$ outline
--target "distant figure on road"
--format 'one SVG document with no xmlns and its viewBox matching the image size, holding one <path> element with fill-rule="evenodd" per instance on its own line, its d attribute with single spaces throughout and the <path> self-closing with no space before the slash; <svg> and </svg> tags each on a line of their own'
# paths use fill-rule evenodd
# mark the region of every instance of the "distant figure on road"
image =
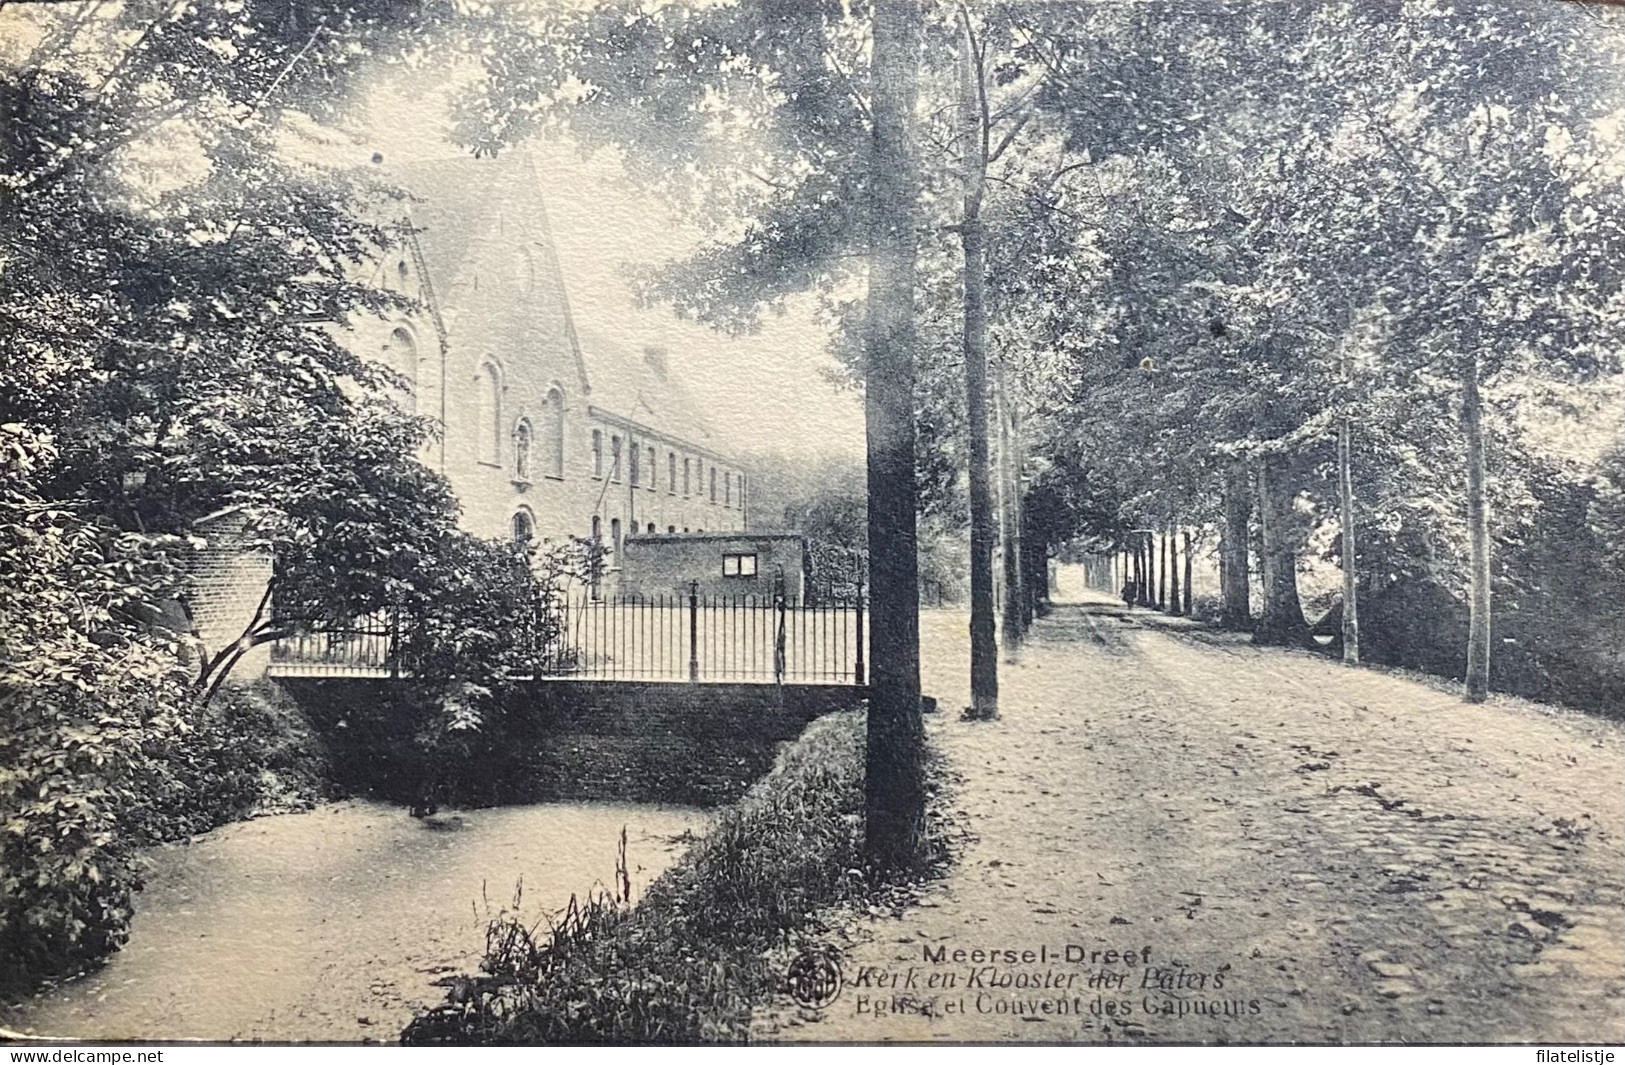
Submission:
<svg viewBox="0 0 1625 1065">
<path fill-rule="evenodd" d="M 1120 594 L 1126 609 L 1132 610 L 1136 591 L 1135 585 L 1131 582 L 1126 582 L 1123 586 Z"/>
</svg>

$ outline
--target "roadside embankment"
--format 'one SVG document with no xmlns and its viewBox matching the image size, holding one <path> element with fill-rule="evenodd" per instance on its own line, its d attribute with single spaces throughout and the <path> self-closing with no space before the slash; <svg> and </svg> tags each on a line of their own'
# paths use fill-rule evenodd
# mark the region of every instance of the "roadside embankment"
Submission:
<svg viewBox="0 0 1625 1065">
<path fill-rule="evenodd" d="M 576 901 L 549 925 L 527 927 L 512 918 L 493 924 L 482 975 L 456 982 L 445 1004 L 419 1016 L 402 1035 L 408 1044 L 539 1043 L 688 1043 L 744 1041 L 749 1035 L 752 1007 L 772 994 L 779 982 L 768 953 L 813 930 L 814 913 L 836 903 L 883 894 L 889 887 L 866 871 L 863 852 L 864 713 L 850 709 L 815 720 L 741 800 L 721 813 L 714 828 L 656 883 L 634 909 L 607 891 Z"/>
</svg>

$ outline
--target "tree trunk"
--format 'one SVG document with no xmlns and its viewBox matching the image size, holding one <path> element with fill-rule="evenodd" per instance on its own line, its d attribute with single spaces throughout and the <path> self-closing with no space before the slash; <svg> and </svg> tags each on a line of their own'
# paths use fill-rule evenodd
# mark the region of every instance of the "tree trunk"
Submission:
<svg viewBox="0 0 1625 1065">
<path fill-rule="evenodd" d="M 994 608 L 993 556 L 995 535 L 989 464 L 984 232 L 980 212 L 985 176 L 985 130 L 977 82 L 979 76 L 968 17 L 961 11 L 964 32 L 960 68 L 960 130 L 964 148 L 964 199 L 960 233 L 963 255 L 963 349 L 969 440 L 968 473 L 970 520 L 970 669 L 971 715 L 989 721 L 998 717 L 997 641 Z"/>
<path fill-rule="evenodd" d="M 1470 611 L 1466 679 L 1466 698 L 1468 702 L 1483 702 L 1488 696 L 1490 659 L 1490 548 L 1485 490 L 1486 465 L 1482 426 L 1482 407 L 1479 391 L 1477 358 L 1471 355 L 1463 371 L 1463 395 L 1461 415 L 1466 447 L 1467 471 L 1467 517 L 1470 556 Z"/>
<path fill-rule="evenodd" d="M 909 130 L 917 96 L 918 8 L 911 0 L 877 0 L 873 6 L 871 191 L 870 244 L 865 351 L 865 400 L 868 506 L 867 532 L 871 571 L 870 687 L 867 726 L 865 807 L 866 847 L 872 861 L 887 867 L 913 867 L 921 856 L 924 802 L 922 723 L 920 713 L 916 452 L 914 417 L 914 309 L 916 176 Z"/>
<path fill-rule="evenodd" d="M 1047 588 L 1047 581 L 1042 559 L 1047 549 L 1044 540 L 1031 525 L 1028 512 L 1023 502 L 1018 509 L 1018 519 L 1020 523 L 1019 552 L 1018 556 L 1021 566 L 1021 587 L 1022 633 L 1024 637 L 1031 628 L 1034 620 L 1038 615 L 1039 602 Z"/>
<path fill-rule="evenodd" d="M 1288 459 L 1272 455 L 1258 465 L 1258 479 L 1264 594 L 1263 613 L 1253 631 L 1253 642 L 1272 645 L 1312 647 L 1314 642 L 1302 610 L 1297 587 L 1296 567 L 1299 544 L 1293 507 L 1295 493 L 1288 470 Z"/>
<path fill-rule="evenodd" d="M 1149 608 L 1155 608 L 1157 603 L 1156 570 L 1156 552 L 1155 533 L 1147 531 L 1143 536 L 1146 564 L 1145 562 L 1146 585 L 1145 605 Z"/>
<path fill-rule="evenodd" d="M 1159 583 L 1157 598 L 1157 605 L 1159 610 L 1166 610 L 1168 596 L 1169 550 L 1168 534 L 1165 527 L 1160 536 Z"/>
<path fill-rule="evenodd" d="M 1183 612 L 1186 617 L 1193 616 L 1193 607 L 1191 537 L 1190 532 L 1185 532 L 1183 536 L 1184 558 L 1184 589 Z"/>
<path fill-rule="evenodd" d="M 1135 574 L 1134 605 L 1143 606 L 1145 602 L 1146 591 L 1144 545 L 1144 534 L 1134 533 L 1134 568 Z"/>
<path fill-rule="evenodd" d="M 1170 584 L 1168 613 L 1177 616 L 1183 613 L 1181 602 L 1181 584 L 1179 572 L 1179 547 L 1177 525 L 1166 535 L 1170 556 Z"/>
<path fill-rule="evenodd" d="M 1224 521 L 1220 545 L 1222 611 L 1221 626 L 1232 631 L 1249 631 L 1252 627 L 1250 599 L 1250 531 L 1253 498 L 1246 465 L 1238 462 L 1226 476 L 1223 492 Z"/>
<path fill-rule="evenodd" d="M 1359 642 L 1354 499 L 1353 495 L 1351 461 L 1351 444 L 1352 428 L 1351 419 L 1345 414 L 1340 423 L 1338 443 L 1338 460 L 1343 581 L 1342 630 L 1343 656 L 1344 663 L 1356 664 L 1360 661 Z"/>
<path fill-rule="evenodd" d="M 1002 558 L 1001 642 L 1008 657 L 1013 657 L 1019 645 L 1021 634 L 1021 586 L 1017 508 L 1012 471 L 1014 467 L 1014 445 L 1007 377 L 1001 364 L 997 372 L 999 439 L 999 518 Z"/>
<path fill-rule="evenodd" d="M 1032 617 L 1040 616 L 1041 607 L 1047 600 L 1049 591 L 1048 572 L 1048 541 L 1029 525 L 1022 535 L 1024 615 L 1028 620 L 1027 627 L 1030 627 Z"/>
</svg>

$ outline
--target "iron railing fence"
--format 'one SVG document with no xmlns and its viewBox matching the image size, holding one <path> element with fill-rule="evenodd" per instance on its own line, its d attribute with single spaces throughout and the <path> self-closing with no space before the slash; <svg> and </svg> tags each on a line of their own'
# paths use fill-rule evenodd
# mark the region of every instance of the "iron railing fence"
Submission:
<svg viewBox="0 0 1625 1065">
<path fill-rule="evenodd" d="M 395 619 L 386 613 L 356 619 L 341 628 L 300 632 L 272 643 L 268 673 L 274 676 L 313 676 L 384 677 L 400 675 L 397 653 L 400 635 Z"/>
<path fill-rule="evenodd" d="M 519 619 L 510 631 L 531 677 L 603 680 L 834 684 L 865 684 L 867 648 L 866 605 L 861 593 L 840 597 L 823 590 L 808 599 L 781 594 L 702 596 L 692 589 L 686 594 L 570 596 L 561 605 L 556 627 L 540 625 L 536 619 Z M 385 614 L 360 620 L 340 630 L 306 633 L 278 641 L 272 648 L 271 673 L 283 676 L 398 676 L 401 672 L 398 655 L 399 623 Z"/>
</svg>

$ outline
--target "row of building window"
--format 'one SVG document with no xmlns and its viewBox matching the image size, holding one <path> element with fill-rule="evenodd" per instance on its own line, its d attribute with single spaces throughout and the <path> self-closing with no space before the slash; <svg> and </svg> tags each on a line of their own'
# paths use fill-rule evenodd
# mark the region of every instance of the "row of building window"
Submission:
<svg viewBox="0 0 1625 1065">
<path fill-rule="evenodd" d="M 514 524 L 515 539 L 523 542 L 528 541 L 533 534 L 533 524 L 526 513 L 522 511 L 515 515 Z M 622 547 L 623 531 L 621 519 L 614 518 L 610 520 L 610 536 L 609 547 L 613 558 L 618 558 Z M 602 522 L 600 517 L 594 516 L 591 521 L 590 536 L 593 542 L 598 543 L 602 542 Z M 651 521 L 646 528 L 646 534 L 657 535 L 657 525 Z M 677 525 L 668 525 L 667 534 L 675 534 L 679 531 Z M 689 533 L 691 528 L 684 526 L 680 532 Z M 702 535 L 705 530 L 701 528 L 692 531 Z M 637 530 L 634 525 L 631 535 L 637 535 Z M 612 561 L 611 566 L 619 566 L 618 562 Z"/>
<path fill-rule="evenodd" d="M 686 497 L 707 494 L 710 502 L 744 509 L 746 493 L 746 479 L 743 473 L 735 474 L 731 471 L 721 471 L 714 465 L 707 468 L 703 460 L 684 457 L 681 461 L 681 493 Z M 653 445 L 643 449 L 633 445 L 627 455 L 627 475 L 631 486 L 654 491 L 659 488 L 658 453 Z M 620 482 L 623 445 L 620 435 L 610 434 L 607 476 L 614 482 Z M 593 477 L 605 477 L 605 458 L 603 432 L 595 428 L 592 432 Z M 676 451 L 668 451 L 665 475 L 667 494 L 678 495 L 679 459 Z"/>
<path fill-rule="evenodd" d="M 557 388 L 548 391 L 541 418 L 540 463 L 536 463 L 537 434 L 528 418 L 520 418 L 513 431 L 514 470 L 517 480 L 531 481 L 538 467 L 545 477 L 564 477 L 564 396 Z M 702 459 L 681 458 L 681 480 L 683 496 L 707 495 L 710 502 L 744 510 L 747 487 L 745 475 L 720 470 L 716 466 L 706 467 Z M 483 369 L 478 408 L 480 460 L 500 466 L 502 451 L 502 389 L 499 370 L 488 362 Z M 659 477 L 657 448 L 632 446 L 627 455 L 627 473 L 631 486 L 657 490 Z M 603 430 L 592 430 L 592 467 L 595 478 L 606 475 Z M 612 481 L 620 481 L 623 444 L 621 435 L 610 434 L 609 476 Z M 678 494 L 679 458 L 674 450 L 666 455 L 666 487 L 669 494 Z"/>
<path fill-rule="evenodd" d="M 544 477 L 564 477 L 565 402 L 561 389 L 549 389 L 540 419 L 540 437 L 528 418 L 521 417 L 512 428 L 514 475 L 520 481 L 531 481 L 539 470 Z M 484 362 L 481 367 L 477 400 L 477 438 L 479 461 L 494 465 L 502 465 L 504 436 L 502 372 L 494 362 Z M 685 457 L 681 461 L 682 496 L 706 495 L 711 503 L 744 510 L 746 498 L 746 476 L 721 470 L 714 466 L 707 468 L 703 460 Z M 401 399 L 409 411 L 415 411 L 416 344 L 405 328 L 396 328 L 390 336 L 391 363 L 411 381 Z M 633 446 L 628 455 L 628 477 L 632 486 L 658 489 L 658 451 L 653 445 L 643 449 Z M 602 430 L 592 430 L 593 476 L 603 478 L 605 462 Z M 618 482 L 621 476 L 622 437 L 612 433 L 610 441 L 610 480 Z M 679 458 L 675 451 L 667 452 L 665 477 L 668 494 L 677 495 Z M 521 530 L 516 516 L 514 534 L 519 537 Z"/>
<path fill-rule="evenodd" d="M 535 537 L 535 523 L 531 512 L 524 507 L 514 513 L 512 520 L 512 532 L 515 542 L 528 543 Z M 618 553 L 622 540 L 622 524 L 620 518 L 615 518 L 610 521 L 612 546 Z M 601 519 L 595 516 L 592 520 L 591 529 L 591 537 L 595 542 L 602 536 Z M 646 527 L 646 534 L 657 535 L 657 523 L 649 522 Z M 677 525 L 668 525 L 667 534 L 675 534 L 679 531 Z M 683 527 L 682 533 L 690 532 L 689 527 Z M 704 534 L 704 528 L 694 531 Z"/>
</svg>

